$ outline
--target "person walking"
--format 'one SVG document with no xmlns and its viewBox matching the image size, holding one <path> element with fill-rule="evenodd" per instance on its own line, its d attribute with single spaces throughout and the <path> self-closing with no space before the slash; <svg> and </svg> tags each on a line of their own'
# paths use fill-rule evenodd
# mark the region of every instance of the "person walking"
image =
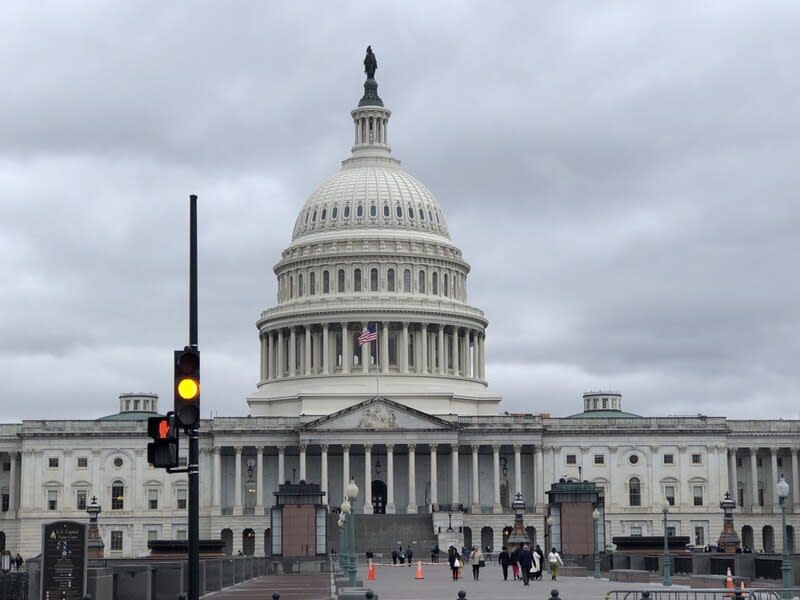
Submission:
<svg viewBox="0 0 800 600">
<path fill-rule="evenodd" d="M 472 566 L 473 580 L 478 581 L 479 579 L 480 569 L 481 565 L 480 564 L 483 560 L 483 555 L 477 546 L 473 546 L 469 558 L 470 562 Z"/>
<path fill-rule="evenodd" d="M 523 585 L 528 586 L 529 582 L 530 573 L 533 563 L 532 555 L 527 545 L 528 544 L 523 544 L 518 553 L 519 568 L 520 568 L 523 581 Z"/>
<path fill-rule="evenodd" d="M 564 564 L 560 556 L 555 547 L 554 546 L 548 556 L 548 562 L 552 582 L 557 580 L 558 571 L 559 563 L 562 567 Z"/>
<path fill-rule="evenodd" d="M 534 559 L 535 557 L 534 563 L 538 562 L 538 566 L 531 575 L 534 580 L 542 580 L 542 571 L 544 566 L 545 558 L 543 551 L 538 543 L 533 551 Z"/>
<path fill-rule="evenodd" d="M 458 579 L 458 571 L 461 567 L 459 556 L 458 552 L 455 547 L 451 546 L 448 551 L 448 562 L 450 566 L 451 570 L 452 580 L 455 581 Z"/>
<path fill-rule="evenodd" d="M 503 579 L 507 581 L 508 573 L 508 568 L 510 564 L 510 556 L 507 550 L 507 546 L 503 546 L 501 552 L 498 557 L 498 561 L 501 567 L 503 575 Z"/>
<path fill-rule="evenodd" d="M 396 549 L 393 549 L 391 553 L 391 554 L 393 565 L 397 565 L 398 559 L 398 553 Z"/>
<path fill-rule="evenodd" d="M 520 547 L 517 547 L 511 552 L 510 557 L 510 563 L 512 568 L 512 572 L 513 580 L 519 580 L 520 576 L 518 557 Z"/>
<path fill-rule="evenodd" d="M 411 567 L 412 565 L 413 551 L 409 545 L 406 550 L 405 554 L 408 565 L 408 567 Z"/>
</svg>

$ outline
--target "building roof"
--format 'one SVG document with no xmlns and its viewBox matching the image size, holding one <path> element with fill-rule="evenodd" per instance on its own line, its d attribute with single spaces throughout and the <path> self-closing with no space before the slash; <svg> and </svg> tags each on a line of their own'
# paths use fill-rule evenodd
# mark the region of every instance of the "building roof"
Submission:
<svg viewBox="0 0 800 600">
<path fill-rule="evenodd" d="M 620 410 L 606 409 L 600 409 L 598 410 L 590 410 L 568 416 L 567 418 L 585 418 L 589 419 L 596 418 L 642 418 L 642 416 Z"/>
<path fill-rule="evenodd" d="M 162 416 L 158 413 L 153 411 L 125 411 L 117 413 L 98 418 L 97 421 L 143 421 L 154 416 Z"/>
</svg>

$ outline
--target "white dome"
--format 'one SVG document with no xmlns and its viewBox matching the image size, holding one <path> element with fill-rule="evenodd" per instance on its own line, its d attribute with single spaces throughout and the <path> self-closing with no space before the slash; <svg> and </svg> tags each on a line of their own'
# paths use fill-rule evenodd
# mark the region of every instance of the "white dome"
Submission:
<svg viewBox="0 0 800 600">
<path fill-rule="evenodd" d="M 292 237 L 293 242 L 307 235 L 330 231 L 385 229 L 419 231 L 449 240 L 450 238 L 442 210 L 429 190 L 420 182 L 397 166 L 396 161 L 374 159 L 345 164 L 341 171 L 319 187 L 306 202 L 297 219 Z"/>
</svg>

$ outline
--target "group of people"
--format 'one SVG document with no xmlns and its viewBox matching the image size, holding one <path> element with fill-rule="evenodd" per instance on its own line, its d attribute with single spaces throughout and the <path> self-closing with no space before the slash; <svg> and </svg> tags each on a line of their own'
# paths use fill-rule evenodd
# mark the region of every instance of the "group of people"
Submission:
<svg viewBox="0 0 800 600">
<path fill-rule="evenodd" d="M 398 560 L 402 565 L 407 561 L 409 568 L 412 562 L 413 556 L 413 550 L 409 547 L 404 551 L 401 545 L 397 549 L 393 549 L 391 553 L 392 561 L 394 565 L 398 564 Z"/>
<path fill-rule="evenodd" d="M 513 580 L 522 580 L 524 585 L 529 585 L 529 579 L 541 580 L 545 561 L 544 553 L 538 543 L 532 551 L 528 544 L 523 544 L 509 553 L 505 545 L 498 556 L 498 561 L 501 567 L 504 580 L 508 580 L 508 571 L 511 566 Z M 564 562 L 554 546 L 547 557 L 548 568 L 551 575 L 551 580 L 556 581 L 559 567 Z"/>
<path fill-rule="evenodd" d="M 9 551 L 6 550 L 2 553 L 9 556 L 9 562 L 11 570 L 20 571 L 24 562 L 22 556 L 17 552 L 15 556 Z"/>
</svg>

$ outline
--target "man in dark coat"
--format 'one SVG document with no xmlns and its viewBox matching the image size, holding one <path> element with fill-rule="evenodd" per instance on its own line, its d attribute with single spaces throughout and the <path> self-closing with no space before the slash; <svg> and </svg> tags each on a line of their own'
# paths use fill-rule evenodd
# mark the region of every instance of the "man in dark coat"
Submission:
<svg viewBox="0 0 800 600">
<path fill-rule="evenodd" d="M 507 550 L 507 546 L 503 546 L 501 552 L 498 557 L 498 561 L 502 569 L 503 575 L 504 580 L 507 580 L 508 570 L 510 563 L 510 556 Z"/>
<path fill-rule="evenodd" d="M 525 585 L 529 585 L 530 570 L 533 565 L 532 555 L 527 545 L 527 544 L 521 547 L 518 554 L 518 559 L 521 571 L 524 586 Z"/>
</svg>

